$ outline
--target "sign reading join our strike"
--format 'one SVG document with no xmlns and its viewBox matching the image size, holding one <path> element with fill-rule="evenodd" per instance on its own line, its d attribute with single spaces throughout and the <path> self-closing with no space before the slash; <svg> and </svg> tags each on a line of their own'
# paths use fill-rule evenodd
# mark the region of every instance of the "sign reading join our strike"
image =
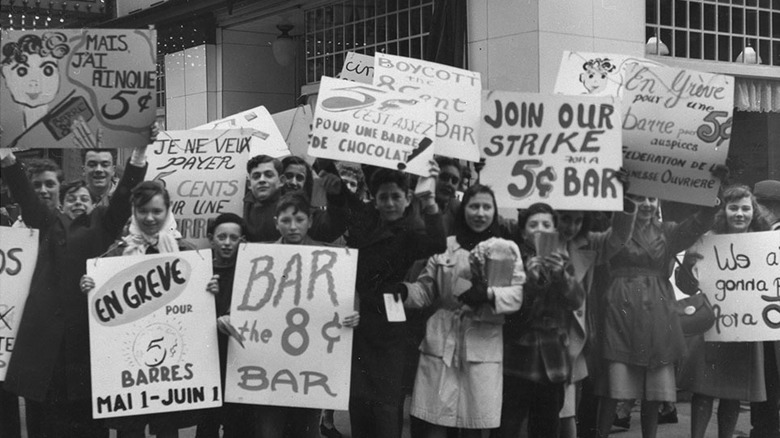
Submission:
<svg viewBox="0 0 780 438">
<path fill-rule="evenodd" d="M 352 330 L 341 325 L 344 318 L 354 312 L 354 290 L 358 251 L 343 248 L 272 244 L 242 244 L 238 251 L 230 317 L 231 323 L 243 337 L 244 349 L 232 338 L 228 347 L 225 400 L 237 403 L 347 410 L 349 401 L 352 342 Z"/>
<path fill-rule="evenodd" d="M 621 210 L 623 206 L 623 188 L 614 175 L 622 166 L 621 149 L 620 108 L 613 97 L 556 96 L 502 91 L 483 92 L 483 122 L 480 145 L 486 162 L 480 178 L 481 182 L 493 186 L 499 206 L 510 208 L 524 208 L 535 202 L 545 202 L 557 209 L 578 210 Z"/>
<path fill-rule="evenodd" d="M 308 153 L 312 156 L 372 165 L 404 171 L 423 176 L 429 176 L 429 162 L 433 157 L 433 142 L 436 137 L 435 122 L 435 112 L 433 104 L 401 93 L 327 77 L 322 77 L 314 117 L 313 130 Z"/>
<path fill-rule="evenodd" d="M 263 140 L 255 135 L 257 131 L 250 129 L 165 131 L 159 134 L 156 142 L 147 149 L 148 168 L 147 179 L 160 181 L 166 186 L 171 198 L 171 209 L 182 237 L 201 248 L 208 248 L 207 230 L 207 220 L 223 213 L 243 214 L 243 200 L 246 177 L 246 163 L 252 156 L 263 153 Z"/>
<path fill-rule="evenodd" d="M 267 109 L 263 105 L 258 107 L 218 120 L 193 128 L 196 130 L 235 129 L 239 128 L 244 129 L 245 134 L 250 129 L 255 131 L 251 133 L 254 138 L 252 143 L 257 145 L 256 154 L 265 154 L 277 158 L 284 157 L 290 155 L 290 151 L 277 125 Z"/>
<path fill-rule="evenodd" d="M 780 341 L 780 231 L 716 235 L 706 235 L 691 250 L 699 259 L 694 268 L 698 272 L 699 286 L 702 292 L 707 295 L 716 315 L 716 321 L 714 327 L 705 333 L 705 341 L 737 342 L 748 341 Z"/>
<path fill-rule="evenodd" d="M 630 174 L 630 193 L 693 204 L 710 206 L 716 203 L 720 182 L 711 174 L 712 168 L 726 162 L 731 134 L 734 88 L 734 79 L 729 76 L 706 73 L 669 67 L 629 64 L 626 68 L 622 94 L 623 122 L 624 166 Z"/>
<path fill-rule="evenodd" d="M 188 410 L 221 406 L 222 400 L 217 341 L 215 298 L 205 289 L 213 271 L 210 252 L 185 251 L 176 253 L 100 258 L 87 260 L 87 275 L 93 278 L 96 286 L 88 297 L 89 329 L 90 335 L 93 419 Z"/>
<path fill-rule="evenodd" d="M 437 154 L 475 162 L 480 160 L 478 140 L 480 127 L 481 77 L 480 73 L 422 60 L 376 53 L 375 58 L 374 86 L 384 90 L 397 91 L 434 104 L 436 111 L 436 136 L 434 147 Z"/>
<path fill-rule="evenodd" d="M 370 85 L 373 83 L 374 69 L 374 58 L 375 57 L 354 52 L 347 52 L 341 72 L 337 76 L 337 78 L 350 81 L 362 83 Z"/>
<path fill-rule="evenodd" d="M 2 30 L 2 54 L 0 58 L 0 124 L 4 130 L 0 147 L 33 148 L 77 148 L 75 136 L 79 139 L 96 135 L 98 129 L 102 129 L 102 139 L 104 147 L 134 147 L 148 143 L 150 128 L 156 117 L 156 30 L 142 30 L 80 29 L 76 30 Z M 83 119 L 90 132 L 84 132 L 72 126 L 77 119 Z"/>
<path fill-rule="evenodd" d="M 37 258 L 39 243 L 37 229 L 0 227 L 0 382 L 4 380 L 15 342 L 17 332 L 29 291 Z"/>
</svg>

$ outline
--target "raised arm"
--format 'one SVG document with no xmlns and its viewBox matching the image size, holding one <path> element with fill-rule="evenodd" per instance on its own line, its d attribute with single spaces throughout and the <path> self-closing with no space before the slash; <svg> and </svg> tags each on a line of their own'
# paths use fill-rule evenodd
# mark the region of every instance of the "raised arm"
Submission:
<svg viewBox="0 0 780 438">
<path fill-rule="evenodd" d="M 146 152 L 147 147 L 146 145 L 134 148 L 121 179 L 114 193 L 111 197 L 104 221 L 104 227 L 110 234 L 117 235 L 123 228 L 131 214 L 131 210 L 130 200 L 131 190 L 138 184 L 143 181 L 147 171 Z"/>
</svg>

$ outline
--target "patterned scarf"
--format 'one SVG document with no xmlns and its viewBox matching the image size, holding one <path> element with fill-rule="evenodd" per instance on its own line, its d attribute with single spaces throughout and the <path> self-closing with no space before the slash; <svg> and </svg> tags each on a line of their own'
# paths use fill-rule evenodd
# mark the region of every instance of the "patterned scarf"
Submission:
<svg viewBox="0 0 780 438">
<path fill-rule="evenodd" d="M 160 253 L 168 253 L 179 252 L 179 249 L 177 240 L 181 238 L 181 234 L 178 232 L 173 213 L 169 211 L 166 219 L 160 231 L 155 235 L 149 235 L 143 232 L 140 227 L 135 216 L 134 210 L 129 229 L 129 234 L 123 239 L 127 246 L 123 251 L 123 255 L 129 255 L 146 254 L 148 247 L 156 247 Z"/>
</svg>

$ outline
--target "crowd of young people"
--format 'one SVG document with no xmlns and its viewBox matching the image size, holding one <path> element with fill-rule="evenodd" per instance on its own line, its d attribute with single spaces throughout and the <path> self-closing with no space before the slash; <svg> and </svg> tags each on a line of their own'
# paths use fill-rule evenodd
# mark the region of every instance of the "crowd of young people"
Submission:
<svg viewBox="0 0 780 438">
<path fill-rule="evenodd" d="M 659 402 L 674 402 L 678 386 L 694 392 L 692 437 L 703 437 L 715 397 L 720 399 L 719 419 L 720 437 L 733 433 L 740 400 L 762 403 L 775 396 L 775 406 L 754 411 L 776 418 L 761 423 L 777 437 L 777 389 L 766 387 L 777 380 L 773 343 L 712 344 L 682 336 L 670 276 L 676 253 L 688 250 L 682 265 L 693 274 L 685 283 L 696 285 L 696 245 L 702 235 L 762 231 L 777 228 L 780 182 L 760 182 L 757 199 L 748 187 L 725 185 L 717 207 L 703 208 L 680 224 L 662 220 L 659 199 L 626 195 L 624 209 L 598 228 L 596 213 L 554 209 L 543 203 L 528 205 L 514 218 L 501 217 L 493 189 L 478 183 L 458 161 L 441 157 L 429 165 L 436 189 L 413 196 L 415 179 L 400 171 L 321 161 L 313 168 L 298 156 L 279 160 L 263 155 L 249 159 L 243 215 L 225 214 L 210 219 L 209 232 L 215 273 L 207 289 L 215 295 L 223 385 L 228 337 L 240 337 L 230 323 L 230 302 L 238 245 L 242 242 L 345 246 L 359 250 L 356 280 L 357 312 L 345 318 L 343 330 L 354 330 L 349 413 L 352 437 L 401 437 L 405 398 L 411 394 L 411 430 L 413 437 L 518 437 L 523 427 L 530 437 L 609 436 L 618 399 L 641 400 L 643 437 L 656 436 Z M 15 225 L 40 229 L 40 253 L 3 388 L 2 437 L 19 437 L 18 411 L 12 410 L 16 397 L 24 397 L 29 437 L 104 437 L 114 428 L 120 438 L 144 436 L 146 430 L 160 437 L 178 436 L 178 429 L 197 426 L 197 437 L 336 437 L 332 411 L 232 404 L 211 410 L 96 420 L 91 418 L 89 353 L 86 295 L 95 285 L 84 267 L 88 258 L 185 251 L 194 248 L 179 235 L 167 190 L 157 182 L 145 181 L 145 148 L 136 148 L 118 181 L 115 177 L 115 154 L 106 149 L 89 150 L 84 154 L 85 179 L 63 184 L 61 171 L 51 162 L 35 162 L 25 170 L 10 151 L 2 151 L 2 178 L 21 207 L 22 218 Z M 390 322 L 384 298 L 388 294 L 422 319 L 421 331 L 410 330 L 414 322 Z M 593 388 L 599 408 L 592 421 L 577 420 L 579 392 L 582 386 Z M 496 284 L 485 250 L 501 252 L 510 261 L 505 281 Z M 313 206 L 317 191 L 324 205 Z M 553 236 L 552 244 L 539 237 Z"/>
</svg>

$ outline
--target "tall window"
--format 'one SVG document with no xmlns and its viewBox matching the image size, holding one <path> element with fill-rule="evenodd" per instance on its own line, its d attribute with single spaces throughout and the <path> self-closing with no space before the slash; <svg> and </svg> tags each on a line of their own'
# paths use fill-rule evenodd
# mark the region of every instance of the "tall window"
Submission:
<svg viewBox="0 0 780 438">
<path fill-rule="evenodd" d="M 350 51 L 371 55 L 378 52 L 418 58 L 422 58 L 433 11 L 433 0 L 347 0 L 320 7 L 305 10 L 306 72 L 306 83 L 319 82 L 321 75 L 334 77 L 341 69 L 345 54 Z"/>
<path fill-rule="evenodd" d="M 762 65 L 780 66 L 780 0 L 646 0 L 646 38 L 657 36 L 669 49 L 671 57 L 729 62 L 735 62 L 739 56 L 749 46 L 757 53 Z M 751 62 L 748 55 L 738 61 Z"/>
</svg>

